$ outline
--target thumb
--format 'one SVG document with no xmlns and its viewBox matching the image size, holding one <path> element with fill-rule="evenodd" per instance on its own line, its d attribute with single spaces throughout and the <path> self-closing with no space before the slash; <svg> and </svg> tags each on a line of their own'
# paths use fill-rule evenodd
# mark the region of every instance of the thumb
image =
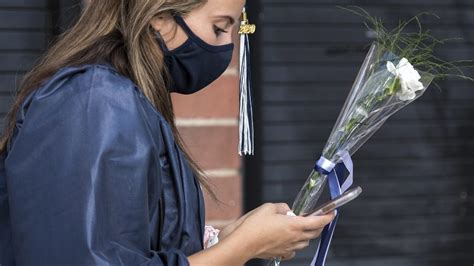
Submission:
<svg viewBox="0 0 474 266">
<path fill-rule="evenodd" d="M 288 204 L 284 203 L 277 203 L 275 204 L 276 210 L 276 212 L 279 214 L 284 214 L 286 215 L 288 211 L 291 211 L 290 206 L 289 208 Z"/>
</svg>

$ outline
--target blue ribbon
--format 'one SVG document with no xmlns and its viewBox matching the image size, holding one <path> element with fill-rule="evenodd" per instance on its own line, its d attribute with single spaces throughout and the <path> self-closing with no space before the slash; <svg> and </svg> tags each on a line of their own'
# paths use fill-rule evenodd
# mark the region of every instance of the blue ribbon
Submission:
<svg viewBox="0 0 474 266">
<path fill-rule="evenodd" d="M 347 151 L 345 151 L 338 153 L 340 159 L 339 163 L 335 164 L 322 156 L 315 165 L 315 170 L 323 174 L 327 175 L 331 199 L 333 199 L 345 192 L 353 183 L 353 164 L 350 155 Z M 312 266 L 324 266 L 329 248 L 339 215 L 338 209 L 336 211 L 336 215 L 333 221 L 329 224 L 325 226 L 322 232 L 316 253 L 315 254 L 311 263 Z M 348 176 L 344 179 L 346 171 L 348 172 Z"/>
</svg>

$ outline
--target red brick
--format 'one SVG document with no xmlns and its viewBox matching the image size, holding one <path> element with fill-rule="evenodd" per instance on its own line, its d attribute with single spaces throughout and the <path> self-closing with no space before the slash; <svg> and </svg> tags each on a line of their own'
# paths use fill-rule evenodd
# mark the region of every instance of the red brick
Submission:
<svg viewBox="0 0 474 266">
<path fill-rule="evenodd" d="M 177 118 L 225 118 L 230 117 L 234 118 L 238 116 L 239 105 L 238 78 L 234 75 L 224 75 L 206 88 L 200 91 L 190 95 L 185 95 L 174 93 L 172 93 L 172 98 L 174 106 L 175 114 Z"/>
<path fill-rule="evenodd" d="M 203 127 L 179 127 L 180 134 L 183 138 L 187 148 L 191 155 L 203 169 L 220 169 L 225 168 L 238 169 L 241 164 L 241 159 L 238 153 L 238 126 L 205 126 Z"/>
<path fill-rule="evenodd" d="M 239 176 L 233 176 L 231 177 L 222 177 L 210 178 L 214 188 L 213 191 L 216 193 L 218 198 L 223 203 L 216 202 L 212 199 L 204 189 L 204 196 L 206 204 L 206 220 L 229 220 L 236 219 L 242 215 L 242 178 Z"/>
</svg>

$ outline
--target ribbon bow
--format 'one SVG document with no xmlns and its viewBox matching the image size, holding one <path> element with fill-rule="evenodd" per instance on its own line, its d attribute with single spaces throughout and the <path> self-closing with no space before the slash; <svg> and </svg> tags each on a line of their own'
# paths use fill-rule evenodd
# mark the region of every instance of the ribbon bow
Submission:
<svg viewBox="0 0 474 266">
<path fill-rule="evenodd" d="M 327 159 L 322 156 L 317 162 L 315 166 L 315 170 L 328 176 L 328 181 L 331 199 L 333 199 L 345 192 L 353 183 L 353 163 L 349 153 L 346 150 L 338 153 L 340 160 L 341 161 L 336 164 Z M 324 266 L 331 241 L 339 215 L 336 209 L 336 216 L 332 222 L 324 227 L 316 252 L 311 263 L 312 266 Z M 348 175 L 344 181 L 344 174 L 347 169 Z"/>
</svg>

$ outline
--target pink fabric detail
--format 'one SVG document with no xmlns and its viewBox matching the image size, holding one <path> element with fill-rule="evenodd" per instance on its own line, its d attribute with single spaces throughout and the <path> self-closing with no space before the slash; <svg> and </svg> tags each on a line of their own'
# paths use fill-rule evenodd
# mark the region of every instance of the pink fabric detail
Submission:
<svg viewBox="0 0 474 266">
<path fill-rule="evenodd" d="M 214 227 L 205 225 L 204 238 L 204 249 L 209 248 L 214 245 L 218 243 L 218 235 L 220 231 L 219 229 L 215 229 Z"/>
</svg>

